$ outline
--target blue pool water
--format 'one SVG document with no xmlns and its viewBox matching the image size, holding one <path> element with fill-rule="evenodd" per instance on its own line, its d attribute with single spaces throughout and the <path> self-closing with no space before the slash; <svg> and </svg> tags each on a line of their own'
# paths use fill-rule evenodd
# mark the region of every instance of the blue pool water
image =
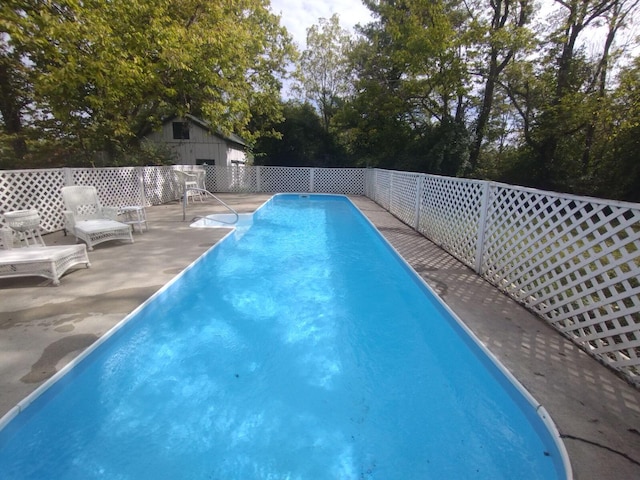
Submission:
<svg viewBox="0 0 640 480">
<path fill-rule="evenodd" d="M 2 479 L 306 479 L 311 480 L 334 479 L 552 479 L 565 477 L 561 447 L 527 398 L 516 388 L 345 197 L 279 195 L 255 213 L 252 224 L 242 235 L 231 234 L 135 313 L 106 340 L 5 425 L 0 434 L 0 470 Z"/>
</svg>

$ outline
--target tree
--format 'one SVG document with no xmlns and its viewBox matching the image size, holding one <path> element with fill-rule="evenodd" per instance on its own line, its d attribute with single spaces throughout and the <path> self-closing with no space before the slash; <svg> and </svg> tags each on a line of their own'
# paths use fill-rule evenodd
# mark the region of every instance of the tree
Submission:
<svg viewBox="0 0 640 480">
<path fill-rule="evenodd" d="M 47 129 L 87 152 L 102 150 L 118 152 L 135 145 L 167 115 L 191 113 L 202 117 L 225 132 L 234 132 L 251 141 L 261 134 L 246 128 L 253 114 L 278 117 L 280 78 L 285 75 L 286 60 L 293 52 L 289 37 L 264 0 L 219 0 L 208 2 L 196 0 L 61 0 L 57 2 L 25 1 L 29 9 L 19 4 L 15 9 L 20 22 L 27 23 L 31 38 L 24 42 L 23 65 L 30 67 L 34 86 L 33 97 L 29 99 L 47 121 Z M 22 38 L 9 32 L 9 44 L 16 47 Z"/>
<path fill-rule="evenodd" d="M 465 125 L 466 100 L 468 77 L 461 48 L 461 38 L 456 31 L 458 20 L 447 3 L 418 0 L 385 1 L 366 2 L 376 20 L 360 29 L 362 37 L 353 50 L 352 59 L 356 78 L 354 98 L 348 100 L 338 117 L 340 135 L 351 151 L 363 157 L 360 162 L 368 165 L 391 166 L 436 173 L 456 172 L 468 155 L 468 131 Z M 440 141 L 445 137 L 455 143 L 445 145 Z"/>
<path fill-rule="evenodd" d="M 29 3 L 21 0 L 7 0 L 0 3 L 0 114 L 2 118 L 2 131 L 11 146 L 13 155 L 19 158 L 27 154 L 27 144 L 24 132 L 24 115 L 32 94 L 32 86 L 29 68 L 25 64 L 26 47 L 25 45 L 29 38 L 29 22 L 25 21 L 24 14 L 29 11 Z"/>
<path fill-rule="evenodd" d="M 334 131 L 340 144 L 344 145 L 348 152 L 358 158 L 359 166 L 373 166 L 390 167 L 403 156 L 411 135 L 410 129 L 404 120 L 407 105 L 402 92 L 402 84 L 401 79 L 404 73 L 403 66 L 398 63 L 391 53 L 392 41 L 391 35 L 376 23 L 362 28 L 363 38 L 354 44 L 350 57 L 356 77 L 355 88 L 358 93 L 344 103 L 334 118 Z"/>
<path fill-rule="evenodd" d="M 320 114 L 325 132 L 329 132 L 329 125 L 340 99 L 348 95 L 352 89 L 352 82 L 348 54 L 351 48 L 352 41 L 349 32 L 340 26 L 338 14 L 334 14 L 330 19 L 320 18 L 318 24 L 307 29 L 306 47 L 301 56 L 297 77 L 297 84 L 295 88 L 303 98 L 316 106 Z"/>
<path fill-rule="evenodd" d="M 260 138 L 255 145 L 256 164 L 265 165 L 298 166 L 331 167 L 347 166 L 350 162 L 349 158 L 340 146 L 335 143 L 334 137 L 324 130 L 321 119 L 313 106 L 309 103 L 291 100 L 284 103 L 283 110 L 284 121 L 272 126 L 277 135 Z"/>
<path fill-rule="evenodd" d="M 610 67 L 608 53 L 613 37 L 607 40 L 600 59 L 590 57 L 580 38 L 589 33 L 589 28 L 597 26 L 615 11 L 619 0 L 572 0 L 567 2 L 558 0 L 554 18 L 558 19 L 556 27 L 545 39 L 540 38 L 541 56 L 521 61 L 511 70 L 505 87 L 522 120 L 523 137 L 532 156 L 530 182 L 532 186 L 550 189 L 577 191 L 575 181 L 583 174 L 579 166 L 584 160 L 586 142 L 585 135 L 593 118 L 595 106 L 599 103 L 599 79 Z"/>
<path fill-rule="evenodd" d="M 630 66 L 623 68 L 619 76 L 619 84 L 613 93 L 609 96 L 610 104 L 605 110 L 600 118 L 606 120 L 602 129 L 606 140 L 603 144 L 598 157 L 598 161 L 592 165 L 594 182 L 591 186 L 590 194 L 636 202 L 640 202 L 640 162 L 638 156 L 640 149 L 640 57 L 636 57 Z"/>
<path fill-rule="evenodd" d="M 482 40 L 486 39 L 486 50 L 481 53 L 478 70 L 484 81 L 481 101 L 475 125 L 473 144 L 469 157 L 469 172 L 477 171 L 482 145 L 486 136 L 492 113 L 496 89 L 499 85 L 501 75 L 516 54 L 523 49 L 529 38 L 529 33 L 525 28 L 532 16 L 532 2 L 528 0 L 492 0 L 488 3 L 490 8 L 488 16 L 481 14 L 474 19 Z M 479 4 L 477 9 L 483 8 Z"/>
<path fill-rule="evenodd" d="M 283 112 L 284 120 L 280 123 L 274 126 L 278 138 L 268 137 L 259 139 L 255 148 L 257 164 L 266 165 L 295 166 L 315 166 L 322 150 L 322 139 L 327 135 L 313 106 L 308 103 L 303 103 L 296 101 L 289 101 L 284 104 Z"/>
<path fill-rule="evenodd" d="M 588 177 L 591 172 L 593 152 L 597 139 L 598 129 L 601 124 L 601 120 L 609 116 L 605 113 L 612 110 L 604 108 L 607 101 L 607 95 L 608 79 L 611 72 L 610 65 L 617 55 L 613 50 L 615 38 L 619 31 L 627 26 L 627 20 L 635 13 L 640 2 L 636 0 L 624 1 L 615 2 L 612 7 L 604 16 L 607 32 L 603 44 L 601 56 L 596 65 L 592 78 L 593 86 L 589 89 L 594 91 L 594 98 L 591 119 L 587 124 L 581 162 L 581 172 L 583 177 Z"/>
<path fill-rule="evenodd" d="M 26 154 L 27 148 L 23 133 L 22 112 L 26 105 L 26 101 L 24 93 L 28 90 L 29 85 L 25 69 L 19 57 L 15 52 L 7 51 L 0 52 L 0 111 L 5 134 L 8 138 L 13 150 L 13 154 L 17 157 L 21 157 Z"/>
</svg>

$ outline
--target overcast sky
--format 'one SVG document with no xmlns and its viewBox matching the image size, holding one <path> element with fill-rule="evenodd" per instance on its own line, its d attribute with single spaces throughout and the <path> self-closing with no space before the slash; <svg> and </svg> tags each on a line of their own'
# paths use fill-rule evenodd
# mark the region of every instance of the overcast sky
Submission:
<svg viewBox="0 0 640 480">
<path fill-rule="evenodd" d="M 306 47 L 306 32 L 308 28 L 319 23 L 319 18 L 329 18 L 336 12 L 339 16 L 341 27 L 353 32 L 353 28 L 357 23 L 366 24 L 371 20 L 369 10 L 358 0 L 271 0 L 271 10 L 282 17 L 281 23 L 285 26 L 301 50 Z"/>
</svg>

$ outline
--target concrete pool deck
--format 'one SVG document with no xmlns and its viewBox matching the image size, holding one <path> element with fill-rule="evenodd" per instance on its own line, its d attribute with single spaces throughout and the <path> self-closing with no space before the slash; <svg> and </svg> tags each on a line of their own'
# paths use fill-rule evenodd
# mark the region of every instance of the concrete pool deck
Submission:
<svg viewBox="0 0 640 480">
<path fill-rule="evenodd" d="M 547 410 L 564 439 L 576 479 L 640 479 L 640 392 L 568 341 L 545 323 L 508 298 L 448 254 L 365 197 L 350 197 L 398 251 L 493 353 Z M 189 219 L 199 215 L 224 212 L 224 208 L 210 199 L 202 203 L 189 204 L 186 221 L 182 221 L 182 205 L 176 202 L 147 209 L 150 231 L 134 235 L 135 243 L 109 242 L 98 245 L 89 255 L 91 269 L 73 269 L 63 276 L 59 287 L 52 286 L 49 280 L 36 277 L 0 280 L 0 416 L 5 413 L 222 238 L 228 229 L 189 229 Z M 269 198 L 269 194 L 220 194 L 220 198 L 240 212 L 252 212 Z M 75 239 L 59 232 L 43 237 L 48 245 L 73 244 Z"/>
</svg>

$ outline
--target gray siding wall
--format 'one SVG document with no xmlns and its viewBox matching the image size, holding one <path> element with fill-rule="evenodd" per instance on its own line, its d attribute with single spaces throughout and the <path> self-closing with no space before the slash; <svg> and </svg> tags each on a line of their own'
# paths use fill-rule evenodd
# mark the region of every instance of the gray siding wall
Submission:
<svg viewBox="0 0 640 480">
<path fill-rule="evenodd" d="M 173 138 L 173 122 L 183 121 L 178 118 L 170 122 L 165 123 L 160 131 L 154 132 L 147 137 L 151 141 L 164 143 L 170 146 L 176 153 L 176 163 L 187 165 L 195 165 L 197 160 L 202 160 L 207 161 L 207 164 L 221 166 L 230 166 L 232 161 L 237 161 L 244 162 L 246 159 L 246 153 L 241 149 L 229 143 L 220 137 L 211 133 L 197 124 L 189 121 L 189 139 L 177 140 Z"/>
</svg>

